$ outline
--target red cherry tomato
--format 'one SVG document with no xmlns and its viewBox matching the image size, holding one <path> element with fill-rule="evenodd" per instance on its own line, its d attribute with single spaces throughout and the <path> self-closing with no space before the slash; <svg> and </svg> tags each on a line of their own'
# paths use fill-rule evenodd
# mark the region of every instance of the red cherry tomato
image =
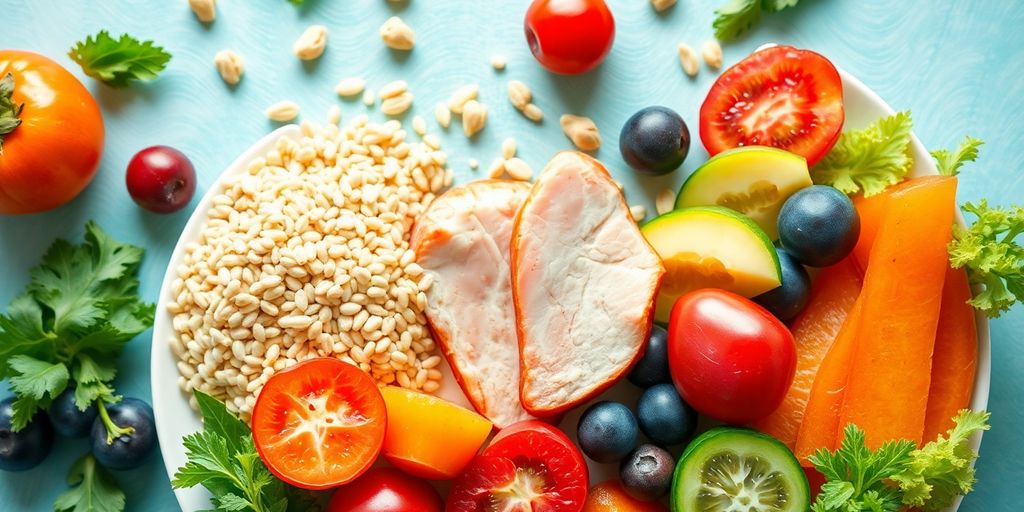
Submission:
<svg viewBox="0 0 1024 512">
<path fill-rule="evenodd" d="M 536 59 L 548 70 L 564 74 L 579 74 L 589 71 L 599 65 L 611 48 L 614 38 L 614 20 L 611 12 L 603 0 L 534 0 L 527 11 L 524 24 L 527 42 Z"/>
<path fill-rule="evenodd" d="M 444 508 L 443 502 L 435 489 L 426 482 L 392 468 L 376 468 L 368 471 L 353 482 L 337 489 L 332 496 L 327 508 L 327 512 L 442 512 Z"/>
<path fill-rule="evenodd" d="M 700 289 L 679 297 L 671 311 L 668 333 L 668 345 L 670 370 L 673 381 L 684 400 L 701 413 L 727 423 L 741 424 L 765 417 L 777 408 L 787 392 L 795 374 L 796 358 L 794 340 L 787 327 L 762 307 L 738 295 L 718 289 Z"/>
<path fill-rule="evenodd" d="M 700 109 L 700 136 L 709 154 L 713 155 L 739 146 L 762 145 L 777 147 L 804 156 L 811 167 L 832 148 L 839 136 L 844 122 L 844 110 L 841 78 L 834 65 L 819 53 L 786 46 L 775 46 L 754 53 L 727 70 L 716 80 Z"/>
<path fill-rule="evenodd" d="M 529 420 L 516 423 L 503 429 L 455 482 L 448 497 L 446 512 L 476 512 L 489 510 L 547 512 L 580 512 L 586 499 L 589 474 L 581 453 L 566 435 L 553 426 L 537 420 Z"/>
<path fill-rule="evenodd" d="M 326 489 L 350 482 L 366 471 L 378 456 L 383 442 L 386 424 L 385 403 L 373 379 L 358 368 L 333 358 L 309 359 L 275 374 L 264 386 L 255 404 L 252 419 L 252 434 L 260 456 L 272 473 L 291 485 L 307 489 Z"/>
</svg>

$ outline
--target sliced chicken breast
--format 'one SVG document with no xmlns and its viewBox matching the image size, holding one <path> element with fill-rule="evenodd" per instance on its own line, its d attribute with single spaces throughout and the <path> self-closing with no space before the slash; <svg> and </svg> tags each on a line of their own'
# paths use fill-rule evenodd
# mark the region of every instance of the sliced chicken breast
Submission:
<svg viewBox="0 0 1024 512">
<path fill-rule="evenodd" d="M 457 186 L 435 199 L 418 221 L 413 234 L 412 245 L 418 262 L 434 280 L 427 293 L 427 318 L 460 386 L 476 409 L 500 428 L 531 417 L 521 405 L 519 390 L 519 353 L 511 291 L 509 252 L 512 229 L 516 212 L 530 190 L 529 183 L 486 179 Z"/>
<path fill-rule="evenodd" d="M 660 258 L 642 236 L 622 196 L 606 169 L 596 160 L 579 152 L 564 152 L 555 156 L 541 173 L 518 214 L 512 236 L 512 281 L 519 333 L 521 374 L 520 391 L 524 407 L 532 414 L 543 417 L 559 413 L 594 397 L 624 375 L 640 356 L 651 326 L 653 302 L 664 271 Z"/>
</svg>

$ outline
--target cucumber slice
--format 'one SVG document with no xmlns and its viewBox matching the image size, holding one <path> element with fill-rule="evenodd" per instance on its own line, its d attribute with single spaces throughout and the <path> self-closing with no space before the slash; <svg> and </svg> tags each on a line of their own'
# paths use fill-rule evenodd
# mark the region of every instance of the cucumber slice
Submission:
<svg viewBox="0 0 1024 512">
<path fill-rule="evenodd" d="M 707 431 L 692 442 L 684 452 L 674 472 L 670 499 L 672 512 L 806 512 L 810 505 L 810 490 L 805 474 L 798 461 L 789 449 L 775 438 L 751 430 L 729 427 L 719 427 Z"/>
<path fill-rule="evenodd" d="M 802 156 L 775 148 L 760 146 L 748 146 L 725 151 L 710 159 L 689 176 L 682 186 L 677 197 L 675 208 L 712 205 L 724 206 L 745 214 L 757 223 L 773 241 L 778 238 L 777 218 L 782 205 L 791 194 L 812 184 L 806 161 Z"/>
<path fill-rule="evenodd" d="M 710 206 L 674 210 L 653 219 L 641 227 L 642 233 L 662 259 L 666 272 L 660 287 L 656 304 L 655 320 L 667 324 L 671 309 L 678 297 L 690 291 L 701 288 L 721 288 L 750 298 L 781 285 L 781 271 L 777 253 L 767 235 L 752 221 L 738 212 L 722 207 Z"/>
</svg>

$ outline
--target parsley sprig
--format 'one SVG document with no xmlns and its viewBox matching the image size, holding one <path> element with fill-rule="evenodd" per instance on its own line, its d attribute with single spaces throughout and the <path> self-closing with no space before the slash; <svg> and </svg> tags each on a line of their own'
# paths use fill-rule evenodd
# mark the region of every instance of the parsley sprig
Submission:
<svg viewBox="0 0 1024 512">
<path fill-rule="evenodd" d="M 0 313 L 0 379 L 8 379 L 16 398 L 13 404 L 12 429 L 18 431 L 25 427 L 37 411 L 45 408 L 69 386 L 73 386 L 76 406 L 82 411 L 95 404 L 108 433 L 108 441 L 133 432 L 132 428 L 115 425 L 104 406 L 121 400 L 112 386 L 118 358 L 125 344 L 152 325 L 155 308 L 138 297 L 138 269 L 144 253 L 142 248 L 116 241 L 91 221 L 86 225 L 84 244 L 75 245 L 63 240 L 54 241 L 38 266 L 30 271 L 30 281 L 24 292 L 14 298 L 5 315 Z M 123 493 L 104 491 L 117 485 L 96 466 L 93 458 L 87 457 L 79 461 L 72 470 L 69 482 L 82 482 L 85 487 L 100 489 L 92 491 L 77 490 L 60 498 L 57 505 L 80 510 L 123 510 Z"/>
<path fill-rule="evenodd" d="M 905 506 L 916 507 L 925 512 L 935 512 L 948 507 L 957 496 L 970 492 L 976 479 L 972 464 L 978 455 L 969 447 L 969 440 L 975 432 L 988 429 L 989 413 L 963 410 L 954 418 L 955 426 L 948 433 L 918 449 L 908 440 L 889 441 L 876 450 L 867 449 L 864 439 L 864 432 L 854 425 L 847 425 L 841 445 L 836 452 L 820 449 L 809 459 L 827 480 L 811 509 L 812 512 L 841 512 L 858 511 L 895 512 Z"/>
<path fill-rule="evenodd" d="M 213 496 L 211 500 L 217 511 L 281 512 L 317 510 L 322 508 L 322 495 L 291 487 L 275 477 L 262 462 L 255 447 L 249 428 L 240 420 L 228 411 L 224 404 L 215 398 L 196 390 L 194 394 L 204 420 L 204 430 L 185 437 L 183 443 L 186 449 L 187 463 L 177 471 L 172 482 L 173 488 L 188 488 L 201 485 L 210 491 Z"/>
<path fill-rule="evenodd" d="M 982 285 L 984 289 L 969 301 L 972 306 L 983 311 L 990 317 L 995 318 L 1019 301 L 1024 301 L 1024 248 L 1016 241 L 1024 232 L 1024 207 L 1016 206 L 1002 208 L 989 206 L 987 201 L 983 199 L 976 203 L 968 202 L 961 207 L 964 212 L 976 218 L 968 229 L 954 224 L 953 238 L 948 248 L 951 265 L 956 268 L 966 267 L 971 283 Z"/>
<path fill-rule="evenodd" d="M 716 38 L 723 41 L 733 39 L 749 29 L 760 21 L 762 12 L 777 12 L 797 5 L 800 0 L 730 0 L 715 10 L 716 17 L 713 23 Z"/>
<path fill-rule="evenodd" d="M 142 81 L 146 82 L 154 80 L 171 59 L 171 54 L 151 41 L 140 41 L 126 33 L 115 39 L 107 31 L 103 30 L 94 36 L 89 36 L 83 41 L 79 41 L 69 52 L 69 56 L 80 65 L 87 75 L 114 87 L 125 87 L 134 81 Z"/>
<path fill-rule="evenodd" d="M 91 454 L 86 454 L 75 463 L 70 470 L 66 481 L 72 487 L 57 497 L 53 507 L 56 512 L 120 512 L 124 510 L 125 504 L 125 495 L 111 475 L 101 466 Z"/>
</svg>

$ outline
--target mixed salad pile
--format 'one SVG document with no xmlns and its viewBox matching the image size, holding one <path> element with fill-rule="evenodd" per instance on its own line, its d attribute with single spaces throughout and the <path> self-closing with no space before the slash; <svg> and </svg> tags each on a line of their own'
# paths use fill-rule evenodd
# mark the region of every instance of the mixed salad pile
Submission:
<svg viewBox="0 0 1024 512">
<path fill-rule="evenodd" d="M 359 366 L 331 357 L 314 357 L 269 373 L 246 424 L 218 398 L 193 389 L 205 426 L 183 440 L 188 462 L 173 477 L 174 488 L 206 487 L 217 511 L 449 512 L 860 511 L 943 511 L 974 485 L 972 436 L 988 428 L 989 413 L 970 410 L 978 353 L 976 310 L 995 318 L 1024 298 L 1024 209 L 967 202 L 970 228 L 956 224 L 956 190 L 962 166 L 977 159 L 981 141 L 968 136 L 958 149 L 933 151 L 938 175 L 912 177 L 911 116 L 904 111 L 844 132 L 843 80 L 832 62 L 816 52 L 785 46 L 763 48 L 722 72 L 699 109 L 699 139 L 711 157 L 659 204 L 659 215 L 639 226 L 607 168 L 583 152 L 559 152 L 532 183 L 486 179 L 454 186 L 427 206 L 407 240 L 424 275 L 425 317 L 452 373 L 475 411 L 413 388 L 381 384 Z M 154 412 L 144 401 L 119 396 L 112 383 L 120 350 L 153 323 L 154 307 L 139 298 L 137 272 L 144 250 L 115 240 L 90 221 L 82 246 L 57 240 L 0 319 L 0 373 L 16 395 L 0 403 L 0 470 L 28 471 L 47 457 L 55 436 L 89 437 L 90 450 L 72 468 L 55 510 L 121 511 L 126 499 L 107 469 L 137 468 L 156 445 Z M 0 50 L 0 212 L 11 214 L 49 210 L 77 196 L 95 174 L 103 146 L 102 115 L 80 82 L 50 59 L 26 52 Z M 533 1 L 525 17 L 526 41 L 541 65 L 557 73 L 582 73 L 597 67 L 613 45 L 615 19 L 603 1 Z M 692 139 L 686 121 L 670 108 L 651 105 L 625 121 L 618 142 L 624 160 L 641 175 L 671 174 L 687 159 Z M 152 212 L 169 213 L 187 207 L 195 192 L 195 170 L 184 153 L 158 145 L 141 151 L 127 164 L 126 185 L 136 204 Z M 74 47 L 70 54 L 88 75 L 117 87 L 155 78 L 171 57 L 155 44 L 101 32 Z M 746 30 L 765 12 L 792 7 L 797 1 L 742 0 L 723 5 L 714 26 L 723 40 Z M 618 479 L 593 483 L 587 461 L 618 466 Z M 558 427 L 567 413 L 582 411 L 571 437 Z M 37 172 L 61 184 L 41 192 Z M 615 400 L 623 389 L 640 397 L 634 404 Z M 29 73 L 43 78 L 40 87 L 24 87 Z M 63 152 L 41 151 L 60 142 Z"/>
</svg>

